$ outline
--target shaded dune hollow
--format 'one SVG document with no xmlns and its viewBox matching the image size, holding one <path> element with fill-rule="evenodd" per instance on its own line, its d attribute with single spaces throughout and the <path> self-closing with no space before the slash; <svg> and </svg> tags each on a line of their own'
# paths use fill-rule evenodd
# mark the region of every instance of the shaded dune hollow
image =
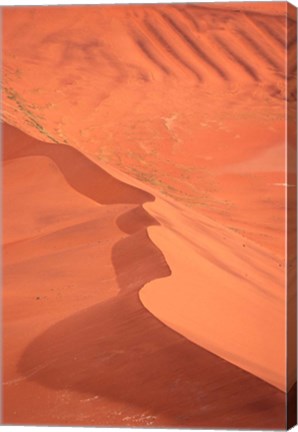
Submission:
<svg viewBox="0 0 298 432">
<path fill-rule="evenodd" d="M 171 271 L 162 252 L 148 237 L 147 227 L 159 224 L 141 205 L 156 198 L 151 194 L 114 178 L 78 151 L 66 145 L 43 143 L 8 125 L 4 125 L 4 277 L 3 304 L 4 330 L 4 422 L 14 424 L 36 424 L 189 427 L 202 427 L 285 428 L 285 394 L 267 383 L 194 344 L 165 325 L 144 308 L 139 299 L 139 291 L 148 282 L 161 278 L 171 278 Z M 42 190 L 30 188 L 31 182 L 40 181 Z M 17 228 L 21 218 L 26 220 L 26 226 Z M 28 166 L 33 177 L 26 175 Z M 59 210 L 60 222 L 54 215 Z M 38 171 L 40 163 L 42 167 L 42 176 Z"/>
</svg>

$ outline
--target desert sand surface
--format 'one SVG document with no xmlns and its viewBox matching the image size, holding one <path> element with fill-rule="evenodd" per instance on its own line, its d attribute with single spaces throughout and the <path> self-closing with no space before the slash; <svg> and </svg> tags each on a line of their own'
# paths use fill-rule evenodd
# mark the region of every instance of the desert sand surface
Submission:
<svg viewBox="0 0 298 432">
<path fill-rule="evenodd" d="M 295 21 L 286 19 L 288 3 L 278 2 L 273 5 L 278 14 L 272 14 L 272 4 L 263 4 L 263 11 L 248 11 L 237 3 L 232 10 L 204 4 L 141 6 L 109 6 L 97 7 L 3 8 L 3 85 L 4 120 L 45 141 L 66 143 L 84 151 L 197 210 L 218 220 L 283 256 L 284 240 L 284 221 L 281 209 L 284 203 L 284 177 L 285 97 L 294 98 L 293 87 L 295 80 Z M 288 90 L 285 86 L 286 51 L 284 47 L 288 32 L 289 47 Z"/>
<path fill-rule="evenodd" d="M 216 4 L 109 6 L 95 7 L 3 8 L 3 173 L 4 225 L 3 233 L 4 281 L 3 297 L 4 355 L 4 422 L 15 424 L 46 424 L 187 427 L 286 428 L 286 394 L 296 384 L 295 365 L 286 365 L 286 316 L 285 207 L 288 187 L 295 188 L 295 165 L 286 170 L 287 159 L 295 158 L 295 139 L 286 152 L 286 101 L 289 115 L 295 115 L 295 20 L 288 17 L 289 5 L 283 2 L 244 4 L 220 7 Z"/>
<path fill-rule="evenodd" d="M 4 264 L 4 420 L 8 423 L 121 425 L 140 426 L 227 426 L 231 424 L 248 427 L 259 423 L 262 427 L 284 426 L 284 393 L 194 344 L 165 325 L 144 308 L 139 298 L 139 290 L 156 278 L 160 285 L 164 279 L 173 280 L 173 302 L 180 287 L 176 279 L 176 267 L 171 270 L 165 258 L 166 244 L 162 253 L 151 239 L 151 230 L 160 224 L 145 207 L 150 202 L 156 203 L 156 209 L 163 211 L 162 203 L 149 193 L 122 182 L 106 173 L 98 166 L 82 175 L 71 177 L 68 170 L 93 163 L 82 154 L 67 146 L 40 142 L 7 125 L 4 125 L 4 219 L 5 223 Z M 91 198 L 82 192 L 85 184 L 97 186 L 97 195 Z M 110 200 L 113 189 L 117 198 Z M 178 240 L 171 245 L 181 248 Z"/>
</svg>

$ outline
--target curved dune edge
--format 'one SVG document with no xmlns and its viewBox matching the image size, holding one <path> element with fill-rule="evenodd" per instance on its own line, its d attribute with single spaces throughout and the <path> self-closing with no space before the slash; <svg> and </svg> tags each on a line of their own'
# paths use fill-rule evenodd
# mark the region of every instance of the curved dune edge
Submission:
<svg viewBox="0 0 298 432">
<path fill-rule="evenodd" d="M 163 280 L 155 280 L 146 285 L 140 292 L 140 299 L 145 307 L 155 316 L 167 325 L 197 344 L 273 385 L 281 390 L 286 392 L 286 362 L 284 274 L 277 259 L 270 256 L 266 250 L 213 222 L 197 216 L 197 220 L 192 219 L 187 213 L 183 214 L 158 198 L 154 204 L 144 204 L 145 209 L 164 225 L 160 227 L 148 227 L 149 236 L 163 253 L 172 271 L 171 277 Z M 294 370 L 289 372 L 291 384 L 294 384 Z"/>
<path fill-rule="evenodd" d="M 142 185 L 115 171 L 111 190 L 118 183 L 120 194 L 108 194 L 109 187 L 102 188 L 104 195 L 99 193 L 103 182 L 106 186 L 113 169 L 105 175 L 101 169 L 101 181 L 96 181 L 97 176 L 80 176 L 81 181 L 88 183 L 93 179 L 100 188 L 93 198 L 84 194 L 80 182 L 73 183 L 73 178 L 64 166 L 76 164 L 78 153 L 70 151 L 62 162 L 60 158 L 66 147 L 53 144 L 50 147 L 27 136 L 27 145 L 19 147 L 13 158 L 5 164 L 5 191 L 12 206 L 18 201 L 25 207 L 16 213 L 15 223 L 25 222 L 29 235 L 5 246 L 5 343 L 4 391 L 5 395 L 5 422 L 13 423 L 147 426 L 151 425 L 184 427 L 213 426 L 244 426 L 284 427 L 284 394 L 273 387 L 192 343 L 154 317 L 139 301 L 138 292 L 149 280 L 168 276 L 170 271 L 162 253 L 150 239 L 146 227 L 159 223 L 139 204 L 154 197 L 154 191 L 143 192 Z M 64 226 L 55 224 L 55 214 L 58 219 L 70 210 L 70 219 L 62 221 Z M 38 215 L 39 225 L 29 223 L 28 214 Z M 37 236 L 31 232 L 32 227 L 42 231 Z M 271 411 L 270 419 L 265 414 L 269 406 Z M 50 155 L 60 162 L 58 167 Z M 26 138 L 19 133 L 15 136 Z"/>
<path fill-rule="evenodd" d="M 283 156 L 264 152 L 284 142 L 284 93 L 286 19 L 287 2 L 273 3 L 235 3 L 230 6 L 239 10 L 216 10 L 218 5 L 170 5 L 126 7 L 105 6 L 97 15 L 93 7 L 86 8 L 83 18 L 80 7 L 60 8 L 19 8 L 5 11 L 4 43 L 5 47 L 4 88 L 5 119 L 43 140 L 70 143 L 90 158 L 87 164 L 67 145 L 50 145 L 35 174 L 42 182 L 33 190 L 26 188 L 31 218 L 27 218 L 28 205 L 15 210 L 18 231 L 11 227 L 17 241 L 7 246 L 11 286 L 6 289 L 6 346 L 13 356 L 5 360 L 8 373 L 14 381 L 8 385 L 10 418 L 60 422 L 70 422 L 79 415 L 82 424 L 92 424 L 93 415 L 102 422 L 99 412 L 104 405 L 101 400 L 91 400 L 101 390 L 96 378 L 102 379 L 104 401 L 111 399 L 129 404 L 133 415 L 149 407 L 167 415 L 179 425 L 201 426 L 220 421 L 244 426 L 277 425 L 276 418 L 284 416 L 284 404 L 285 356 L 284 229 Z M 188 196 L 187 202 L 199 203 L 207 218 L 196 215 L 140 182 L 134 182 L 129 175 L 156 185 L 164 178 L 155 177 L 155 170 L 168 176 L 159 188 L 171 187 L 172 197 Z M 289 22 L 289 102 L 294 100 L 294 54 L 293 23 Z M 255 163 L 270 168 L 276 155 L 275 173 L 259 172 L 253 177 L 240 174 Z M 61 157 L 69 162 L 55 192 L 48 169 L 61 169 Z M 26 184 L 34 157 L 25 151 L 24 157 L 13 167 L 25 169 L 28 176 L 20 176 Z M 212 189 L 211 181 L 221 186 L 202 202 L 197 192 Z M 129 174 L 124 175 L 97 161 L 97 156 Z M 223 227 L 229 225 L 254 241 L 249 241 Z M 206 170 L 206 177 L 188 171 L 192 166 Z M 30 223 L 38 216 L 33 239 Z M 43 200 L 49 194 L 53 205 L 51 209 Z M 190 180 L 180 188 L 181 174 Z M 105 417 L 107 426 L 120 419 Z M 161 280 L 168 270 L 167 262 L 173 274 Z M 40 218 L 38 207 L 42 201 L 44 211 Z M 99 338 L 99 348 L 94 346 L 94 335 Z M 186 418 L 193 408 L 193 423 Z M 73 394 L 63 391 L 70 385 L 74 390 Z M 102 180 L 104 195 L 97 193 Z M 81 358 L 74 360 L 78 345 Z M 65 279 L 60 275 L 63 268 L 68 273 Z M 250 118 L 249 131 L 243 118 Z M 87 393 L 89 398 L 82 402 L 80 396 Z M 45 282 L 56 285 L 53 292 Z M 120 189 L 115 178 L 125 183 Z M 228 112 L 230 119 L 219 122 Z M 55 221 L 62 211 L 64 220 Z M 126 185 L 139 185 L 136 191 Z M 210 142 L 210 155 L 205 146 Z"/>
<path fill-rule="evenodd" d="M 146 284 L 139 294 L 143 304 L 152 314 L 171 328 L 201 346 L 285 391 L 285 333 L 283 280 L 284 276 L 277 258 L 272 258 L 267 251 L 209 219 L 197 214 L 170 199 L 162 197 L 153 189 L 109 167 L 103 167 L 107 174 L 108 183 L 116 192 L 116 198 L 123 199 L 115 187 L 117 181 L 122 181 L 124 190 L 131 188 L 133 202 L 140 204 L 153 219 L 159 222 L 161 226 L 147 226 L 147 231 L 151 240 L 163 254 L 172 272 L 171 276 L 161 280 L 155 280 Z M 22 146 L 17 156 L 31 156 L 36 152 L 55 159 L 61 166 L 64 160 L 58 157 L 59 152 L 65 152 L 65 157 L 72 153 L 76 159 L 80 152 L 68 146 L 41 143 L 8 125 L 4 125 L 6 129 L 29 141 Z M 114 198 L 104 193 L 104 197 L 99 197 L 94 186 L 92 174 L 97 168 L 103 177 L 103 170 L 98 163 L 94 166 L 90 157 L 88 168 L 91 168 L 91 176 L 83 179 L 84 191 L 78 181 L 71 185 L 75 177 L 73 171 L 66 181 L 80 193 L 84 193 L 90 181 L 93 186 L 86 196 L 97 201 L 103 198 L 112 204 Z M 120 230 L 123 219 L 128 233 L 133 232 L 134 228 L 127 223 L 127 215 L 123 215 L 119 220 Z M 145 197 L 154 202 L 144 204 Z M 43 151 L 39 150 L 39 145 L 44 145 Z M 4 157 L 14 157 L 7 155 L 4 151 Z"/>
</svg>

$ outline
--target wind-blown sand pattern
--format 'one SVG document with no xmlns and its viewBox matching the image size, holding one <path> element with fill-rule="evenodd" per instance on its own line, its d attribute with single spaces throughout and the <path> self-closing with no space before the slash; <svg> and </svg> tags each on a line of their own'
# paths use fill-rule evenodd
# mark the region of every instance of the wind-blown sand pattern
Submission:
<svg viewBox="0 0 298 432">
<path fill-rule="evenodd" d="M 293 397 L 296 379 L 295 365 L 287 365 L 286 352 L 286 191 L 295 185 L 295 165 L 286 172 L 287 157 L 295 157 L 295 143 L 285 150 L 285 108 L 295 113 L 295 21 L 287 16 L 289 6 L 285 3 L 234 4 L 20 8 L 3 8 L 3 190 L 4 210 L 3 369 L 4 423 L 37 424 L 182 427 L 285 428 L 287 423 L 285 405 L 287 393 Z"/>
</svg>

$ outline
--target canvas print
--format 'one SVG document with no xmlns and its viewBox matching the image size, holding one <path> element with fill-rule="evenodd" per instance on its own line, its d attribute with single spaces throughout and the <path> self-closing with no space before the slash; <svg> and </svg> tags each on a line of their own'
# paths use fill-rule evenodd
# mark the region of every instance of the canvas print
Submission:
<svg viewBox="0 0 298 432">
<path fill-rule="evenodd" d="M 287 2 L 204 3 L 2 7 L 2 201 L 3 205 L 2 374 L 2 423 L 14 425 L 52 425 L 166 428 L 286 429 L 296 424 L 296 76 L 296 8 Z"/>
</svg>

